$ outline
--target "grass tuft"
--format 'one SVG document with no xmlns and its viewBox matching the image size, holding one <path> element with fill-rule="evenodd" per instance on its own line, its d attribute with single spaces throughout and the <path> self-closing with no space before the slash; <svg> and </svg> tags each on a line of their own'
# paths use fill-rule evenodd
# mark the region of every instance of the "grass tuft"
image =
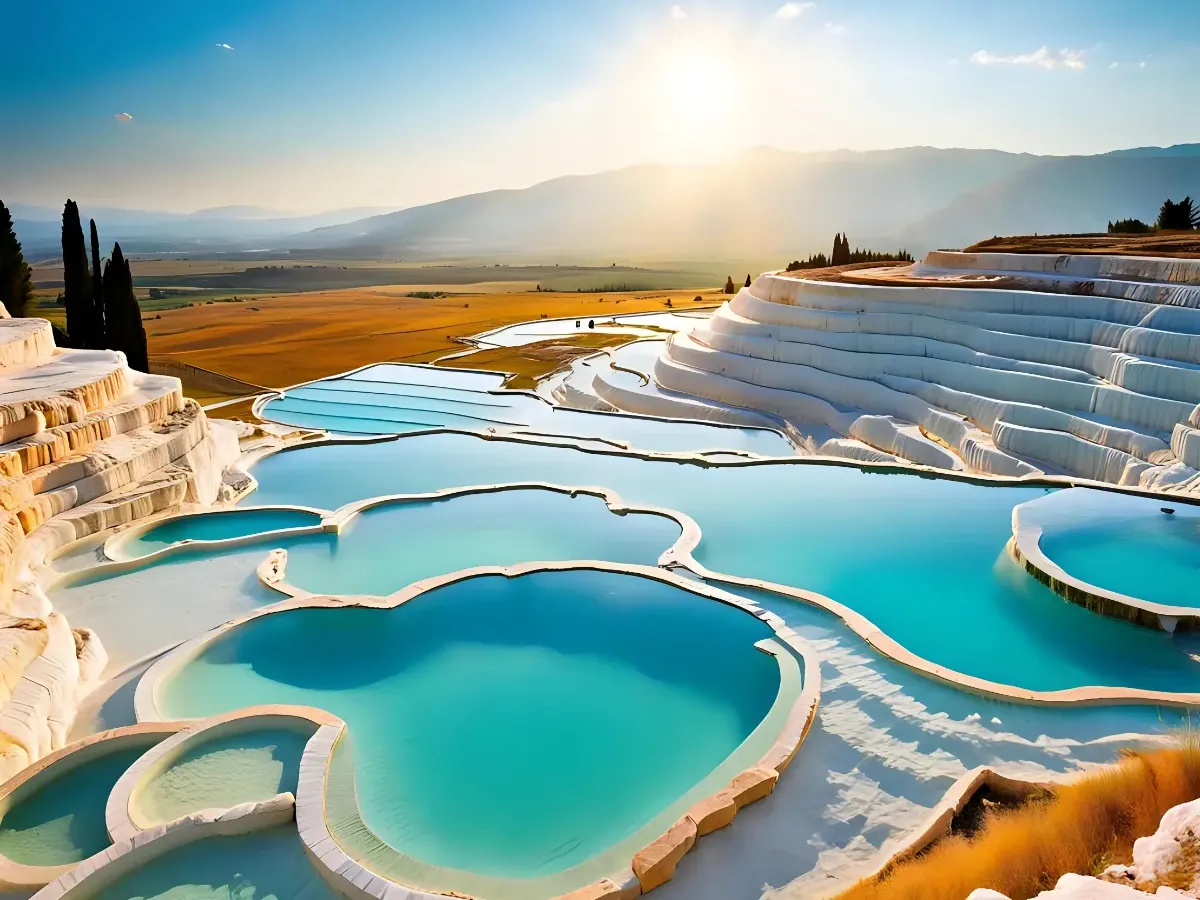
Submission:
<svg viewBox="0 0 1200 900">
<path fill-rule="evenodd" d="M 1131 862 L 1133 841 L 1156 831 L 1163 815 L 1174 806 L 1200 797 L 1200 744 L 1189 733 L 1177 747 L 1149 752 L 1124 751 L 1116 765 L 1056 789 L 1052 796 L 1040 798 L 1013 809 L 988 811 L 983 826 L 970 837 L 950 834 L 919 855 L 857 885 L 838 896 L 838 900 L 963 900 L 975 888 L 992 888 L 1016 900 L 1025 900 L 1053 887 L 1065 872 L 1098 875 L 1109 865 Z"/>
</svg>

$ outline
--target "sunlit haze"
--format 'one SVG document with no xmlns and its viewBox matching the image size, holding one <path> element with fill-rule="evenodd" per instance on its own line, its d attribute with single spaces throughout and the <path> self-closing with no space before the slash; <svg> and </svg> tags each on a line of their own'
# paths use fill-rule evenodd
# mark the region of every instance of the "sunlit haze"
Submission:
<svg viewBox="0 0 1200 900">
<path fill-rule="evenodd" d="M 182 211 L 239 203 L 297 212 L 362 205 L 399 207 L 492 188 L 521 187 L 561 175 L 602 171 L 644 162 L 707 163 L 761 145 L 787 150 L 876 149 L 917 145 L 978 147 L 1065 155 L 1196 140 L 1200 98 L 1184 86 L 1200 77 L 1200 3 L 1087 0 L 986 2 L 851 0 L 667 3 L 625 0 L 496 4 L 466 0 L 433 4 L 312 0 L 170 4 L 117 0 L 105 6 L 59 1 L 9 5 L 9 33 L 21 35 L 0 59 L 0 192 L 11 202 L 57 206 L 67 194 L 87 203 Z"/>
</svg>

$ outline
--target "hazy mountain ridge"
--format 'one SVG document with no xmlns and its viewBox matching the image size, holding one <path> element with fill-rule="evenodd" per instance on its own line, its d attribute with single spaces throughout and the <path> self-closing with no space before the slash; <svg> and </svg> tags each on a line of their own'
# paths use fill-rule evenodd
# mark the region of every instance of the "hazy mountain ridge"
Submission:
<svg viewBox="0 0 1200 900">
<path fill-rule="evenodd" d="M 525 188 L 488 191 L 391 212 L 352 209 L 299 217 L 277 217 L 274 211 L 242 206 L 224 207 L 186 215 L 122 210 L 83 210 L 97 218 L 103 234 L 140 251 L 288 250 L 334 256 L 420 260 L 519 257 L 558 260 L 799 257 L 827 247 L 835 231 L 847 231 L 853 244 L 879 249 L 906 248 L 918 254 L 934 247 L 963 246 L 997 234 L 1102 231 L 1109 220 L 1131 216 L 1151 221 L 1165 197 L 1200 196 L 1200 143 L 1163 148 L 1140 147 L 1091 156 L 1047 157 L 998 151 L 918 147 L 862 152 L 795 153 L 767 148 L 752 149 L 725 163 L 706 165 L 642 165 L 590 175 L 563 176 Z M 56 211 L 31 219 L 29 207 L 14 207 L 19 236 L 36 252 L 58 245 Z"/>
<path fill-rule="evenodd" d="M 835 231 L 849 232 L 852 242 L 878 249 L 905 247 L 919 253 L 939 246 L 963 246 L 997 234 L 1061 231 L 1103 231 L 1109 220 L 1132 216 L 1152 221 L 1163 198 L 1200 194 L 1200 144 L 1161 148 L 1135 148 L 1096 156 L 1048 157 L 983 150 L 945 150 L 920 147 L 886 151 L 798 154 L 768 149 L 751 150 L 729 163 L 707 166 L 638 166 L 618 171 L 556 179 L 522 190 L 497 191 L 465 196 L 298 235 L 291 247 L 371 251 L 411 258 L 546 253 L 628 256 L 713 255 L 728 257 L 762 255 L 800 256 L 825 247 Z"/>
</svg>

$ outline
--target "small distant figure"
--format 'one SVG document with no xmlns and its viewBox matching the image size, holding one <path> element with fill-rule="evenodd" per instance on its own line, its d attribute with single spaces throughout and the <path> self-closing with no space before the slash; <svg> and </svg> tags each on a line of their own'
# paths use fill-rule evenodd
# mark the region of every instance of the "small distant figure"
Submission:
<svg viewBox="0 0 1200 900">
<path fill-rule="evenodd" d="M 588 328 L 590 329 L 594 329 L 595 325 L 593 319 L 589 319 L 588 324 Z"/>
<path fill-rule="evenodd" d="M 576 328 L 579 328 L 581 325 L 581 320 L 576 320 L 575 325 Z"/>
</svg>

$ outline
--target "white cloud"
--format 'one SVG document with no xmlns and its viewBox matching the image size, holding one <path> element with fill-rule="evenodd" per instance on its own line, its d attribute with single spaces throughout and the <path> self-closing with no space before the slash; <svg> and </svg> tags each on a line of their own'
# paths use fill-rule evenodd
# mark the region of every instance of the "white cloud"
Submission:
<svg viewBox="0 0 1200 900">
<path fill-rule="evenodd" d="M 687 12 L 681 5 L 675 4 L 670 7 L 669 13 L 671 18 L 679 20 L 687 18 Z"/>
<path fill-rule="evenodd" d="M 1110 69 L 1115 69 L 1119 67 L 1119 63 L 1115 61 L 1111 63 L 1110 64 Z"/>
<path fill-rule="evenodd" d="M 230 51 L 234 51 L 232 50 L 236 49 L 227 43 L 217 43 L 216 46 L 218 48 Z"/>
<path fill-rule="evenodd" d="M 127 122 L 132 121 L 134 117 L 127 112 L 122 112 L 117 114 L 113 117 L 116 121 L 121 122 Z"/>
<path fill-rule="evenodd" d="M 788 2 L 780 6 L 776 12 L 776 17 L 783 19 L 794 19 L 800 17 L 808 10 L 816 6 L 816 2 Z"/>
<path fill-rule="evenodd" d="M 1139 68 L 1145 68 L 1147 64 L 1145 63 L 1147 62 L 1143 61 L 1139 63 Z"/>
<path fill-rule="evenodd" d="M 845 30 L 844 26 L 840 24 L 832 22 L 825 22 L 824 27 L 825 31 L 834 35 L 840 35 L 844 34 Z"/>
<path fill-rule="evenodd" d="M 1073 70 L 1081 70 L 1087 67 L 1083 51 L 1066 48 L 1058 50 L 1052 50 L 1046 45 L 1031 53 L 1011 55 L 995 54 L 985 50 L 980 50 L 971 55 L 971 61 L 977 64 L 987 66 L 996 65 L 1029 66 L 1050 70 L 1062 68 Z"/>
</svg>

